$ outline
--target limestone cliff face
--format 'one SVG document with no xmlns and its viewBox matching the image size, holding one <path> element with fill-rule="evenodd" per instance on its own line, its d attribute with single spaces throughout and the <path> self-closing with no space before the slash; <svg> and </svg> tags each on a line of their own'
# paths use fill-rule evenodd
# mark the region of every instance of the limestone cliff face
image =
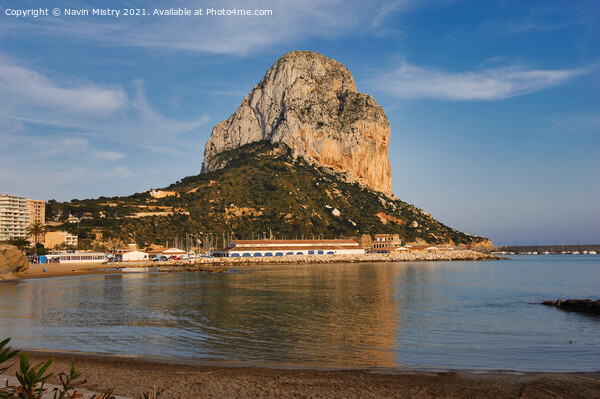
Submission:
<svg viewBox="0 0 600 399">
<path fill-rule="evenodd" d="M 389 122 L 382 108 L 369 95 L 357 92 L 352 75 L 343 65 L 318 53 L 303 51 L 294 51 L 284 55 L 268 70 L 265 76 L 246 97 L 235 113 L 215 126 L 205 148 L 204 172 L 219 169 L 225 166 L 214 156 L 221 152 L 253 142 L 265 140 L 274 143 L 283 143 L 290 147 L 295 158 L 302 157 L 307 161 L 345 175 L 346 179 L 357 181 L 374 190 L 392 196 L 391 173 L 388 152 L 390 129 Z"/>
</svg>

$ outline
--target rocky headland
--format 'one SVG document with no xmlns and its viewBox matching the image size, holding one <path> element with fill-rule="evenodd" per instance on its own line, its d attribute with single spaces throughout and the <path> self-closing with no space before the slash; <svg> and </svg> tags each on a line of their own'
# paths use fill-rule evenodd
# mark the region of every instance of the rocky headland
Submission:
<svg viewBox="0 0 600 399">
<path fill-rule="evenodd" d="M 63 225 L 56 228 L 69 229 L 68 216 L 85 217 L 78 226 L 80 235 L 87 237 L 88 242 L 80 240 L 80 248 L 123 247 L 134 241 L 140 249 L 183 238 L 184 231 L 193 234 L 205 250 L 225 247 L 230 238 L 276 237 L 281 239 L 328 238 L 346 237 L 358 239 L 364 235 L 372 237 L 377 234 L 398 234 L 404 245 L 411 244 L 416 246 L 437 245 L 462 248 L 492 246 L 485 237 L 465 233 L 445 225 L 426 212 L 392 194 L 391 171 L 388 153 L 390 125 L 384 111 L 371 96 L 357 91 L 352 74 L 339 62 L 310 51 L 292 51 L 277 60 L 229 118 L 215 125 L 205 148 L 205 157 L 201 174 L 186 177 L 161 190 L 164 195 L 158 196 L 149 191 L 124 197 L 74 200 L 69 203 L 49 203 L 47 207 L 49 218 Z"/>
<path fill-rule="evenodd" d="M 205 148 L 204 172 L 214 171 L 226 165 L 216 156 L 221 152 L 259 141 L 268 141 L 272 143 L 284 143 L 291 149 L 294 159 L 300 157 L 313 164 L 329 169 L 349 181 L 356 181 L 373 190 L 392 196 L 391 170 L 388 154 L 390 125 L 384 111 L 371 96 L 357 91 L 352 74 L 341 63 L 311 51 L 294 51 L 283 55 L 267 72 L 263 79 L 250 91 L 234 114 L 215 126 Z"/>
</svg>

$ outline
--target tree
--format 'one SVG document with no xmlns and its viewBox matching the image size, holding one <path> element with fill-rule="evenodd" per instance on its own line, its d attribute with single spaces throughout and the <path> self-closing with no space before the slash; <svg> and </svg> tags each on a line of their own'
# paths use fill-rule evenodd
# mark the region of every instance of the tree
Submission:
<svg viewBox="0 0 600 399">
<path fill-rule="evenodd" d="M 37 223 L 33 223 L 28 227 L 27 232 L 28 236 L 32 237 L 34 241 L 34 254 L 37 255 L 37 245 L 40 241 L 40 237 L 44 236 L 44 235 L 46 231 L 46 226 L 43 224 L 36 222 Z"/>
</svg>

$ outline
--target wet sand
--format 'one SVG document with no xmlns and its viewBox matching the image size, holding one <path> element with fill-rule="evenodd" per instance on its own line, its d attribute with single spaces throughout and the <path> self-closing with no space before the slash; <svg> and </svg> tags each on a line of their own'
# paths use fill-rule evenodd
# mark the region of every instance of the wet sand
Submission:
<svg viewBox="0 0 600 399">
<path fill-rule="evenodd" d="M 17 274 L 18 278 L 25 279 L 67 276 L 78 275 L 86 275 L 101 274 L 116 273 L 115 268 L 117 265 L 121 268 L 128 267 L 155 266 L 153 264 L 146 262 L 132 262 L 130 263 L 113 263 L 109 264 L 91 263 L 69 264 L 54 263 L 46 264 L 30 264 L 29 268 L 26 272 Z M 46 267 L 46 272 L 42 271 Z"/>
<path fill-rule="evenodd" d="M 68 370 L 72 356 L 86 382 L 82 387 L 92 392 L 102 392 L 110 388 L 115 388 L 114 395 L 138 398 L 145 392 L 152 391 L 153 387 L 166 389 L 161 398 L 399 398 L 597 398 L 600 391 L 600 373 L 521 373 L 409 372 L 383 373 L 366 370 L 325 370 L 244 366 L 196 365 L 165 361 L 131 358 L 106 357 L 97 355 L 31 353 L 32 362 L 42 362 L 53 356 L 55 361 L 51 369 L 55 373 L 50 382 L 57 383 L 57 373 Z M 15 366 L 5 374 L 14 374 Z"/>
</svg>

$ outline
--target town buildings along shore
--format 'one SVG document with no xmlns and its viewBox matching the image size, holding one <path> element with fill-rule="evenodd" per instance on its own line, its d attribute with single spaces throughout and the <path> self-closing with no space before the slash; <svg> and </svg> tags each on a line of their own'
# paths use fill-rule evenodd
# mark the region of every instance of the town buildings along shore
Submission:
<svg viewBox="0 0 600 399">
<path fill-rule="evenodd" d="M 229 243 L 228 247 L 213 253 L 214 256 L 221 257 L 265 257 L 297 255 L 351 255 L 364 254 L 365 250 L 356 241 L 349 239 L 334 239 L 330 240 L 233 240 Z"/>
</svg>

